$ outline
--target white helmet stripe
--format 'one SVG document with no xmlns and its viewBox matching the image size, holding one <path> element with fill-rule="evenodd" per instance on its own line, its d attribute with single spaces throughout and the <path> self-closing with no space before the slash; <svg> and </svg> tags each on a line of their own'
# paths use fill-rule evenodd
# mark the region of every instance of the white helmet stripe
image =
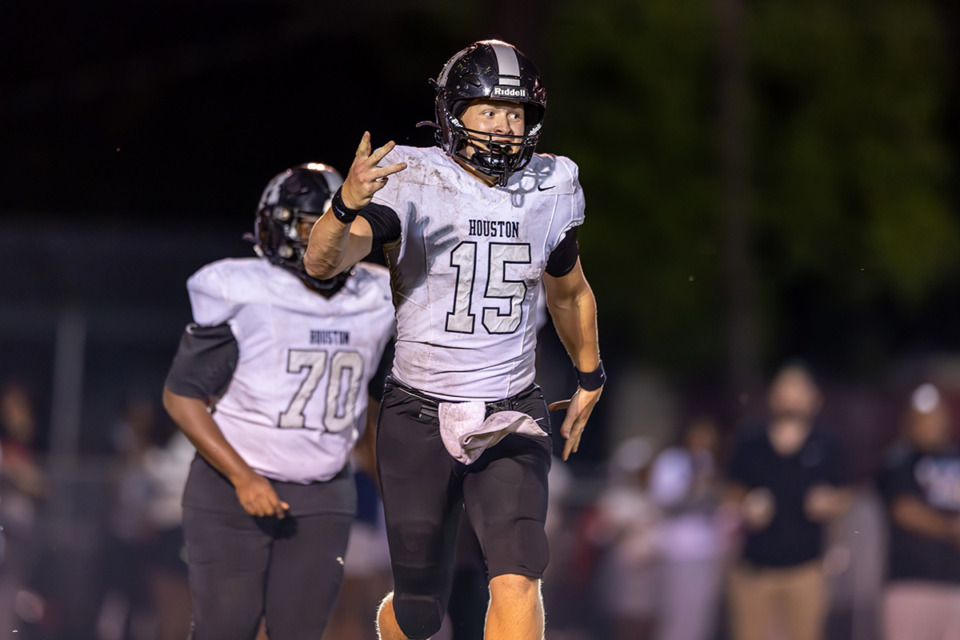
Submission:
<svg viewBox="0 0 960 640">
<path fill-rule="evenodd" d="M 496 55 L 498 67 L 498 71 L 500 76 L 499 83 L 502 85 L 507 85 L 520 86 L 520 70 L 519 61 L 514 48 L 504 43 L 493 43 L 492 41 L 491 45 Z"/>
</svg>

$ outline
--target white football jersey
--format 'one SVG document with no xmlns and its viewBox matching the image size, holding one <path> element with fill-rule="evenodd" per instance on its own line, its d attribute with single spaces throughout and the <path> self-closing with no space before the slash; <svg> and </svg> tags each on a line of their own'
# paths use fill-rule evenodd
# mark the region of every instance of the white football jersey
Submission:
<svg viewBox="0 0 960 640">
<path fill-rule="evenodd" d="M 489 187 L 474 177 L 438 147 L 422 148 L 398 146 L 383 159 L 381 166 L 403 161 L 408 168 L 393 176 L 372 200 L 393 209 L 401 219 L 401 240 L 396 246 L 386 246 L 399 328 L 392 374 L 401 382 L 445 400 L 496 400 L 516 394 L 534 382 L 538 300 L 547 260 L 568 229 L 583 223 L 584 202 L 576 165 L 566 157 L 536 154 L 524 171 L 514 174 L 506 187 Z"/>
<path fill-rule="evenodd" d="M 255 471 L 272 479 L 300 483 L 328 480 L 341 471 L 364 426 L 368 395 L 367 386 L 377 369 L 385 346 L 394 333 L 394 310 L 390 300 L 389 275 L 385 267 L 361 262 L 341 290 L 328 299 L 310 290 L 293 274 L 260 258 L 225 259 L 206 265 L 189 278 L 187 283 L 195 322 L 206 327 L 228 323 L 238 343 L 239 361 L 227 390 L 218 401 L 212 416 L 228 441 Z"/>
</svg>

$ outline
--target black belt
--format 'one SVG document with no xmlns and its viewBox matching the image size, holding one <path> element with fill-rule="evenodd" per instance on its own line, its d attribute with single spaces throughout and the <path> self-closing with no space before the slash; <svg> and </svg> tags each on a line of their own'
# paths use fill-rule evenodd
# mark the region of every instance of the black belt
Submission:
<svg viewBox="0 0 960 640">
<path fill-rule="evenodd" d="M 455 402 L 434 397 L 401 383 L 394 378 L 388 376 L 387 383 L 395 387 L 401 391 L 420 400 L 421 404 L 420 414 L 429 417 L 438 417 L 438 407 L 441 402 Z M 507 410 L 513 410 L 518 402 L 526 398 L 537 388 L 537 384 L 532 384 L 521 392 L 500 400 L 485 402 L 485 418 L 495 413 Z"/>
</svg>

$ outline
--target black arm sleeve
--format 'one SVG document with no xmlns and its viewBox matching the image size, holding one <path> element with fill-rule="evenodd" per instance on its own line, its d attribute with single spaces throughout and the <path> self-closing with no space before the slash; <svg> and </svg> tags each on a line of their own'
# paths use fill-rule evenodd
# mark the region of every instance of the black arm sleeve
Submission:
<svg viewBox="0 0 960 640">
<path fill-rule="evenodd" d="M 367 220 L 371 227 L 373 234 L 373 244 L 371 252 L 379 250 L 383 245 L 399 238 L 401 234 L 401 226 L 399 217 L 395 211 L 384 205 L 370 203 L 357 214 Z"/>
<path fill-rule="evenodd" d="M 578 227 L 569 228 L 559 243 L 550 254 L 545 271 L 549 275 L 555 277 L 561 277 L 567 274 L 575 267 L 579 254 L 579 249 L 577 239 L 577 233 Z"/>
<path fill-rule="evenodd" d="M 165 384 L 173 392 L 179 395 L 205 400 L 218 397 L 225 391 L 232 377 L 238 362 L 239 352 L 237 342 L 228 324 L 206 327 L 191 323 L 186 328 L 167 376 Z"/>
</svg>

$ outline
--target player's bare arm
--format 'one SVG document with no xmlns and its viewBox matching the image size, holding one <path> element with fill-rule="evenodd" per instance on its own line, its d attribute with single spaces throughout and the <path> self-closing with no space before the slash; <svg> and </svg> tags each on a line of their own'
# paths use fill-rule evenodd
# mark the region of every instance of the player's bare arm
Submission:
<svg viewBox="0 0 960 640">
<path fill-rule="evenodd" d="M 272 516 L 283 518 L 290 506 L 279 499 L 269 481 L 254 471 L 227 441 L 207 410 L 205 402 L 199 399 L 180 395 L 165 387 L 163 394 L 164 407 L 198 451 L 213 467 L 226 476 L 235 488 L 238 499 L 246 512 L 253 516 L 262 517 Z"/>
<path fill-rule="evenodd" d="M 356 217 L 346 222 L 336 215 L 332 205 L 317 222 L 312 229 L 308 246 L 304 255 L 304 265 L 308 274 L 319 279 L 326 279 L 334 276 L 353 266 L 369 253 L 372 247 L 372 230 L 364 218 Z M 370 203 L 375 193 L 385 186 L 389 176 L 405 169 L 407 165 L 402 162 L 379 168 L 378 164 L 395 146 L 393 140 L 373 151 L 369 132 L 365 132 L 358 147 L 353 161 L 339 193 L 343 207 L 350 213 L 361 209 Z"/>
<path fill-rule="evenodd" d="M 600 365 L 600 359 L 598 339 L 596 301 L 578 260 L 576 266 L 566 275 L 556 278 L 545 273 L 543 277 L 548 307 L 559 337 L 579 372 L 594 372 Z M 561 459 L 567 460 L 570 454 L 577 451 L 581 436 L 592 411 L 602 392 L 602 387 L 589 391 L 579 387 L 570 399 L 552 403 L 549 407 L 550 411 L 566 409 L 566 414 L 561 427 L 561 434 L 566 441 Z"/>
</svg>

